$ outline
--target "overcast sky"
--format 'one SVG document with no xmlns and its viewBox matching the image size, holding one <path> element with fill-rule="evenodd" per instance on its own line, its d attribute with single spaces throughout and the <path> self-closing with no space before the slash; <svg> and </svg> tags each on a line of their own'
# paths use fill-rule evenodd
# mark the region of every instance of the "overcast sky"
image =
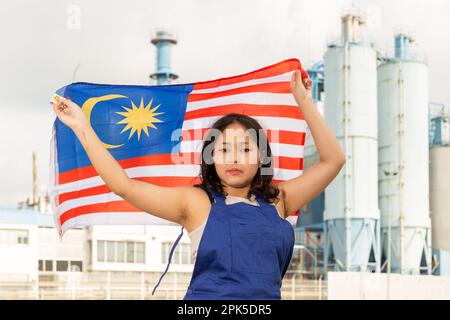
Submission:
<svg viewBox="0 0 450 320">
<path fill-rule="evenodd" d="M 172 68 L 179 76 L 177 83 L 202 81 L 244 73 L 293 57 L 299 58 L 305 67 L 322 58 L 329 38 L 340 34 L 340 14 L 352 1 L 370 17 L 365 32 L 383 50 L 392 50 L 394 29 L 404 24 L 414 30 L 418 48 L 428 56 L 430 71 L 430 100 L 450 105 L 450 62 L 447 57 L 450 51 L 450 0 L 388 0 L 384 1 L 288 0 L 255 0 L 147 1 L 126 0 L 76 1 L 50 0 L 42 1 L 4 0 L 0 13 L 0 206 L 14 207 L 16 203 L 31 195 L 32 187 L 31 160 L 32 150 L 37 150 L 39 185 L 47 185 L 49 172 L 49 148 L 51 128 L 55 117 L 47 101 L 58 87 L 77 81 L 117 84 L 151 84 L 148 77 L 155 69 L 155 47 L 150 44 L 151 35 L 159 28 L 166 28 L 176 34 L 179 43 L 172 49 Z"/>
</svg>

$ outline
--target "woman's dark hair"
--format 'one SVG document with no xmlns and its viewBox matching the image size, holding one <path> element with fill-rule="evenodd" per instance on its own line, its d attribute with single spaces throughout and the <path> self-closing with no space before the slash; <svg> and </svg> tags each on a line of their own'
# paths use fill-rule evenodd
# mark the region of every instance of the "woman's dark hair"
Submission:
<svg viewBox="0 0 450 320">
<path fill-rule="evenodd" d="M 215 122 L 207 133 L 203 143 L 201 155 L 201 168 L 200 173 L 201 183 L 194 185 L 205 190 L 210 198 L 212 199 L 207 189 L 209 188 L 219 192 L 224 195 L 224 191 L 219 177 L 216 171 L 214 163 L 210 162 L 205 162 L 204 156 L 206 148 L 215 142 L 217 130 L 223 132 L 228 125 L 235 123 L 239 123 L 248 130 L 256 134 L 256 143 L 258 147 L 261 165 L 258 170 L 251 184 L 249 192 L 247 196 L 249 197 L 253 192 L 269 202 L 274 202 L 280 191 L 277 186 L 272 184 L 273 175 L 272 158 L 271 149 L 268 142 L 266 134 L 260 124 L 253 118 L 242 114 L 234 113 L 230 113 L 220 118 Z M 264 168 L 264 175 L 261 174 L 261 168 Z M 208 148 L 213 148 L 213 145 Z"/>
</svg>

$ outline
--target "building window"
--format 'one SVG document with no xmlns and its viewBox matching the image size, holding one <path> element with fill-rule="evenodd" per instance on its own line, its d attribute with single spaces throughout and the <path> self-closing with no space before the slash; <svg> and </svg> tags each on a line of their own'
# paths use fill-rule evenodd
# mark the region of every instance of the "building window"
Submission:
<svg viewBox="0 0 450 320">
<path fill-rule="evenodd" d="M 117 262 L 122 263 L 126 262 L 125 261 L 125 243 L 123 242 L 118 242 L 117 245 Z"/>
<path fill-rule="evenodd" d="M 53 260 L 45 260 L 44 265 L 45 269 L 44 267 L 44 271 L 53 271 Z"/>
<path fill-rule="evenodd" d="M 29 234 L 28 230 L 16 229 L 0 229 L 0 244 L 15 245 L 28 245 L 28 240 Z"/>
<path fill-rule="evenodd" d="M 56 262 L 56 271 L 61 272 L 65 272 L 69 271 L 76 272 L 81 272 L 82 270 L 82 261 L 71 261 L 59 260 L 57 261 Z M 53 260 L 39 260 L 39 265 L 40 271 L 53 271 L 53 264 L 54 266 Z M 42 265 L 44 268 L 44 270 L 41 270 L 41 262 L 43 262 Z"/>
<path fill-rule="evenodd" d="M 162 262 L 163 264 L 167 264 L 170 250 L 172 242 L 169 242 L 167 241 L 162 243 Z"/>
<path fill-rule="evenodd" d="M 17 239 L 19 244 L 23 244 L 27 245 L 28 243 L 28 230 L 21 230 L 18 232 Z"/>
<path fill-rule="evenodd" d="M 129 263 L 133 263 L 134 259 L 134 242 L 126 242 L 126 244 L 127 260 L 125 260 Z"/>
<path fill-rule="evenodd" d="M 171 264 L 191 264 L 191 245 L 186 243 L 178 243 L 177 247 L 176 247 L 172 257 Z M 163 264 L 167 264 L 168 262 L 170 251 L 173 245 L 173 241 L 166 241 L 162 243 L 162 260 Z"/>
<path fill-rule="evenodd" d="M 38 270 L 41 271 L 52 272 L 53 270 L 53 260 L 38 260 Z"/>
<path fill-rule="evenodd" d="M 100 262 L 123 263 L 145 263 L 145 242 L 121 241 L 107 241 L 99 240 L 97 247 L 97 261 Z"/>
<path fill-rule="evenodd" d="M 70 271 L 77 272 L 81 272 L 82 270 L 82 261 L 70 261 Z"/>
<path fill-rule="evenodd" d="M 191 245 L 186 243 L 182 243 L 181 246 L 181 252 L 182 250 L 181 259 L 181 264 L 190 264 L 191 262 Z"/>
<path fill-rule="evenodd" d="M 111 241 L 106 241 L 106 244 L 107 262 L 115 262 L 116 257 L 115 256 L 115 242 Z"/>
<path fill-rule="evenodd" d="M 178 244 L 173 253 L 172 260 L 173 263 L 175 264 L 179 264 L 180 253 L 181 249 L 181 244 Z M 171 245 L 172 248 L 173 244 L 173 242 Z M 170 255 L 170 250 L 169 253 L 168 255 Z"/>
<path fill-rule="evenodd" d="M 56 271 L 68 271 L 68 261 L 61 260 L 57 260 L 56 263 Z"/>
<path fill-rule="evenodd" d="M 144 263 L 145 257 L 145 247 L 143 242 L 139 242 L 141 243 L 135 243 L 136 249 L 136 263 Z"/>
<path fill-rule="evenodd" d="M 100 241 L 97 242 L 97 261 L 100 262 L 105 262 L 105 241 L 100 240 Z"/>
<path fill-rule="evenodd" d="M 88 261 L 87 262 L 88 265 L 92 265 L 92 241 L 90 240 L 88 240 L 88 252 L 87 257 Z"/>
</svg>

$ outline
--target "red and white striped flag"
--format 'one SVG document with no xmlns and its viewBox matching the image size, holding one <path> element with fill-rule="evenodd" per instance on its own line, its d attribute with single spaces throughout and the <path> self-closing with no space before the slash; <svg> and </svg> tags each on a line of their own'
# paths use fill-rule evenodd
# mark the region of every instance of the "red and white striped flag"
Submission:
<svg viewBox="0 0 450 320">
<path fill-rule="evenodd" d="M 304 146 L 307 125 L 290 89 L 290 82 L 293 71 L 301 69 L 303 78 L 307 76 L 298 59 L 289 59 L 245 74 L 196 83 L 159 86 L 139 86 L 74 83 L 59 89 L 54 95 L 71 99 L 81 107 L 99 137 L 130 178 L 164 186 L 194 185 L 200 182 L 200 153 L 205 133 L 217 119 L 229 113 L 241 113 L 255 118 L 266 131 L 272 152 L 275 184 L 302 175 Z M 79 226 L 116 224 L 131 225 L 154 224 L 175 224 L 139 210 L 112 192 L 98 175 L 77 138 L 69 128 L 56 118 L 51 143 L 51 200 L 56 222 L 61 236 L 68 229 Z M 140 110 L 148 110 L 149 116 L 144 120 L 149 123 L 147 127 L 139 129 L 128 125 L 130 131 L 126 131 L 127 120 Z M 179 141 L 173 141 L 173 132 L 181 132 Z M 294 224 L 299 212 L 288 218 Z M 175 161 L 178 157 L 184 162 Z"/>
</svg>

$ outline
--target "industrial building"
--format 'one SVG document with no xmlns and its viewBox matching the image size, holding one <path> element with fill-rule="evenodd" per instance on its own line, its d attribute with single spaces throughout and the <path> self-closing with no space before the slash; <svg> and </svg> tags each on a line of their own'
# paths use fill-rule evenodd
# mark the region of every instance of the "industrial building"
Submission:
<svg viewBox="0 0 450 320">
<path fill-rule="evenodd" d="M 450 132 L 448 116 L 442 104 L 438 114 L 433 114 L 431 106 L 436 104 L 429 101 L 428 68 L 425 55 L 410 48 L 414 39 L 408 31 L 398 30 L 393 37 L 395 53 L 391 56 L 379 51 L 374 44 L 358 38 L 365 19 L 355 10 L 350 10 L 342 15 L 342 36 L 336 41 L 329 42 L 323 61 L 318 62 L 308 70 L 312 78 L 317 84 L 313 91 L 314 100 L 324 104 L 324 117 L 332 128 L 346 155 L 347 161 L 345 167 L 325 191 L 303 208 L 297 225 L 298 245 L 311 258 L 302 260 L 301 270 L 309 277 L 322 273 L 326 276 L 326 270 L 384 272 L 388 273 L 449 275 L 449 203 L 445 196 L 449 191 L 449 177 L 447 165 L 450 161 L 448 150 Z M 305 145 L 305 170 L 317 160 L 313 143 Z"/>
</svg>

